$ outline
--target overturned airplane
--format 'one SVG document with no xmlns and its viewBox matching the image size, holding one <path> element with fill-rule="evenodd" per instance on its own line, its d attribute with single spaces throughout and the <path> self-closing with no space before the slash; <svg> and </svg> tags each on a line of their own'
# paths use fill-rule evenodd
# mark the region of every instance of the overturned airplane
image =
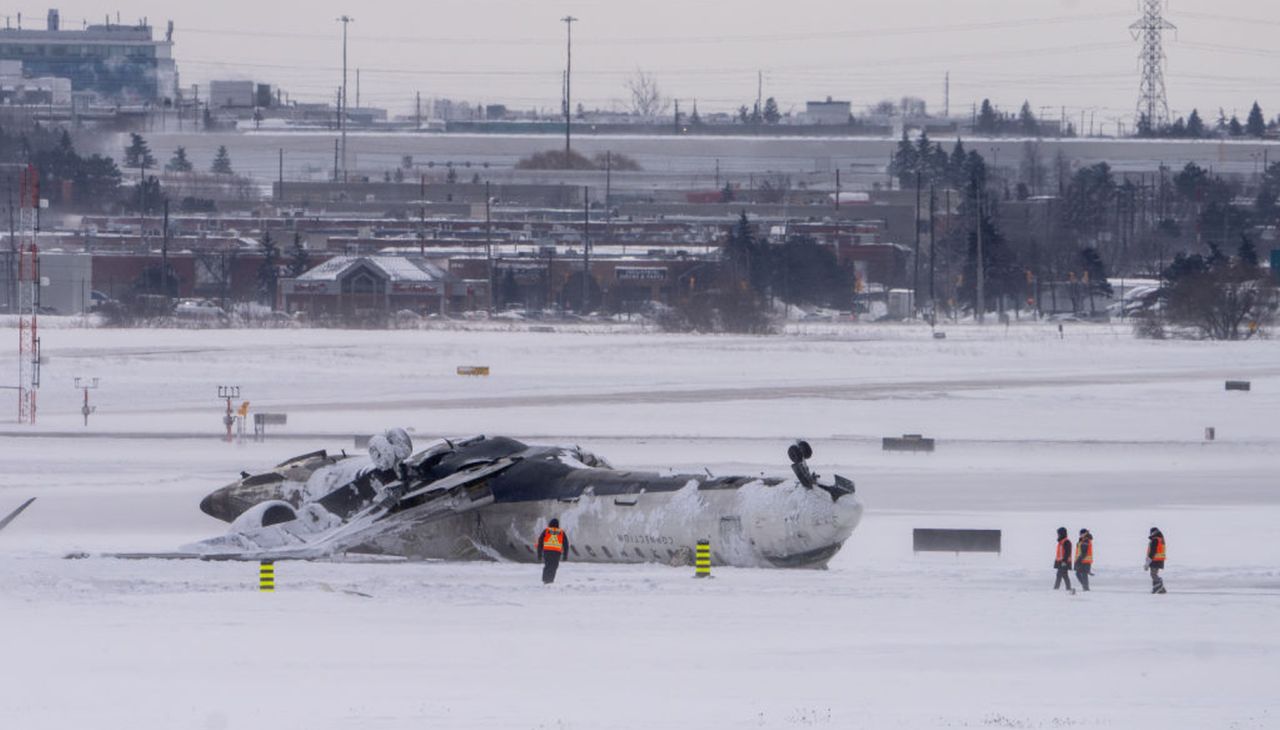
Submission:
<svg viewBox="0 0 1280 730">
<path fill-rule="evenodd" d="M 510 438 L 478 436 L 460 440 L 439 440 L 416 454 L 405 431 L 395 428 L 370 440 L 370 456 L 334 456 L 322 450 L 299 456 L 261 474 L 242 473 L 241 479 L 208 495 L 200 504 L 204 513 L 231 523 L 230 533 L 185 547 L 184 551 L 211 559 L 315 559 L 353 553 L 401 556 L 413 559 L 499 559 L 534 562 L 534 542 L 549 518 L 556 517 L 572 537 L 570 559 L 592 562 L 690 564 L 697 540 L 710 539 L 716 564 L 746 567 L 824 568 L 858 524 L 862 511 L 851 480 L 837 475 L 825 483 L 806 464 L 812 452 L 808 443 L 798 440 L 787 449 L 795 478 L 716 477 L 615 470 L 607 462 L 578 447 L 532 446 Z"/>
</svg>

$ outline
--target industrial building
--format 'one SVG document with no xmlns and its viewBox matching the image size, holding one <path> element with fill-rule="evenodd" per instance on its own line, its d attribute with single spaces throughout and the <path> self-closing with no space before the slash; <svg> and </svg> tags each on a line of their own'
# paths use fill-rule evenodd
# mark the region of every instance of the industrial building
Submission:
<svg viewBox="0 0 1280 730">
<path fill-rule="evenodd" d="M 152 28 L 145 19 L 133 24 L 113 23 L 108 17 L 103 25 L 87 25 L 81 29 L 62 29 L 58 9 L 49 9 L 45 29 L 38 30 L 10 27 L 0 28 L 0 60 L 21 62 L 24 76 L 38 79 L 48 77 L 68 79 L 72 92 L 92 92 L 99 100 L 128 104 L 148 104 L 169 106 L 175 103 L 178 95 L 178 71 L 173 57 L 172 22 L 162 39 L 154 39 Z"/>
</svg>

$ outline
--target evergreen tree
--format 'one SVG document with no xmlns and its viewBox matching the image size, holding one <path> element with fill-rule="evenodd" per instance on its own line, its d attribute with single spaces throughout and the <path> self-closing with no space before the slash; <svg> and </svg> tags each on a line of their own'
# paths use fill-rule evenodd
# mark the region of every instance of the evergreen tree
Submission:
<svg viewBox="0 0 1280 730">
<path fill-rule="evenodd" d="M 696 99 L 694 100 L 692 110 L 688 121 L 691 127 L 702 127 L 703 121 L 698 112 Z"/>
<path fill-rule="evenodd" d="M 509 306 L 514 303 L 518 303 L 520 299 L 520 288 L 511 269 L 507 269 L 501 283 L 499 291 L 499 298 L 502 306 Z"/>
<path fill-rule="evenodd" d="M 966 151 L 961 140 L 957 138 L 948 162 L 947 169 L 947 180 L 950 185 L 958 188 L 962 186 L 965 179 L 965 172 L 967 157 Z"/>
<path fill-rule="evenodd" d="M 211 172 L 218 174 L 233 174 L 230 157 L 225 145 L 220 145 L 211 166 Z"/>
<path fill-rule="evenodd" d="M 1039 136 L 1040 131 L 1039 124 L 1032 111 L 1028 101 L 1024 101 L 1019 114 L 1019 128 L 1022 133 L 1031 136 Z"/>
<path fill-rule="evenodd" d="M 1224 109 L 1220 107 L 1218 118 L 1215 125 L 1215 132 L 1220 135 L 1226 134 L 1228 130 L 1228 121 Z"/>
<path fill-rule="evenodd" d="M 1247 118 L 1245 130 L 1248 135 L 1256 138 L 1260 138 L 1265 134 L 1266 128 L 1266 124 L 1265 119 L 1259 104 L 1255 101 Z"/>
<path fill-rule="evenodd" d="M 1148 138 L 1154 136 L 1155 132 L 1151 120 L 1146 113 L 1140 113 L 1136 126 L 1136 133 L 1139 138 Z"/>
<path fill-rule="evenodd" d="M 1260 216 L 1268 223 L 1274 222 L 1275 217 L 1280 210 L 1280 162 L 1270 163 L 1264 172 L 1261 179 L 1255 205 Z"/>
<path fill-rule="evenodd" d="M 268 230 L 263 236 L 260 242 L 263 253 L 263 260 L 258 269 L 258 290 L 259 300 L 267 304 L 274 310 L 276 305 L 279 274 L 279 265 L 280 251 Z"/>
<path fill-rule="evenodd" d="M 288 272 L 290 277 L 295 278 L 306 272 L 310 267 L 310 259 L 309 254 L 302 241 L 302 237 L 300 233 L 295 232 L 292 245 L 290 251 L 290 257 L 288 265 Z"/>
<path fill-rule="evenodd" d="M 1014 302 L 1022 298 L 1020 294 L 1025 287 L 1024 272 L 1006 238 L 996 227 L 989 208 L 982 212 L 980 223 L 982 227 L 983 291 L 985 301 L 982 311 L 990 311 L 992 304 L 1000 302 L 1002 296 Z M 957 293 L 961 300 L 969 303 L 977 312 L 977 233 L 974 229 L 968 233 L 963 273 Z"/>
<path fill-rule="evenodd" d="M 140 134 L 130 133 L 130 144 L 125 150 L 125 166 L 132 168 L 154 168 L 157 163 L 146 142 Z"/>
<path fill-rule="evenodd" d="M 891 174 L 897 178 L 901 187 L 906 188 L 912 181 L 919 166 L 919 157 L 917 148 L 909 139 L 905 128 L 891 161 Z"/>
<path fill-rule="evenodd" d="M 1232 115 L 1227 125 L 1228 133 L 1233 137 L 1238 137 L 1244 135 L 1244 128 L 1236 116 Z"/>
<path fill-rule="evenodd" d="M 765 123 L 772 125 L 779 123 L 781 116 L 776 100 L 771 96 L 766 100 L 763 112 L 763 119 Z"/>
<path fill-rule="evenodd" d="M 1206 134 L 1206 129 L 1203 121 L 1198 113 L 1198 110 L 1193 109 L 1188 118 L 1186 124 L 1186 136 L 1193 138 L 1203 138 Z"/>
<path fill-rule="evenodd" d="M 1182 170 L 1173 176 L 1174 190 L 1180 198 L 1188 203 L 1193 203 L 1203 199 L 1205 192 L 1209 186 L 1209 175 L 1207 171 L 1194 163 L 1189 162 Z"/>
<path fill-rule="evenodd" d="M 976 123 L 975 131 L 981 134 L 992 135 L 999 133 L 1000 121 L 989 99 L 983 99 Z"/>
<path fill-rule="evenodd" d="M 729 265 L 732 285 L 745 284 L 758 295 L 763 295 L 767 287 L 769 268 L 767 243 L 757 238 L 744 210 L 734 226 L 724 247 L 724 259 Z"/>
<path fill-rule="evenodd" d="M 173 172 L 182 172 L 184 173 L 193 171 L 193 166 L 187 157 L 185 147 L 179 146 L 175 151 L 171 159 L 166 165 L 166 171 Z"/>
<path fill-rule="evenodd" d="M 148 176 L 134 185 L 134 191 L 129 200 L 125 202 L 126 207 L 141 213 L 152 214 L 161 212 L 167 196 L 163 192 L 161 185 L 155 176 Z"/>
<path fill-rule="evenodd" d="M 767 250 L 772 260 L 770 264 L 771 290 L 784 301 L 799 305 L 814 304 L 839 307 L 847 304 L 849 294 L 853 287 L 852 271 L 839 266 L 836 256 L 831 247 L 819 244 L 811 238 L 801 236 L 793 238 L 778 246 L 770 246 Z"/>
<path fill-rule="evenodd" d="M 750 121 L 750 109 L 745 105 L 741 105 L 737 111 L 737 117 L 738 121 L 745 124 Z"/>
<path fill-rule="evenodd" d="M 1061 208 L 1064 224 L 1083 241 L 1090 241 L 1105 229 L 1110 219 L 1109 214 L 1115 200 L 1116 184 L 1109 165 L 1104 162 L 1079 169 L 1072 177 L 1067 187 L 1064 204 Z"/>
<path fill-rule="evenodd" d="M 1259 268 L 1259 259 L 1257 250 L 1251 238 L 1243 234 L 1241 236 L 1241 242 L 1237 252 L 1237 258 L 1240 266 L 1247 271 L 1255 274 Z"/>
</svg>

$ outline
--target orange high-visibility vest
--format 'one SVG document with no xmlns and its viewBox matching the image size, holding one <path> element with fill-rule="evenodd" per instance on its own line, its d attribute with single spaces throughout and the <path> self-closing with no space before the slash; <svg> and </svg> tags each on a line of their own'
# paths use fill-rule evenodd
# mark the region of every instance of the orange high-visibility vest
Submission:
<svg viewBox="0 0 1280 730">
<path fill-rule="evenodd" d="M 1077 542 L 1076 561 L 1088 565 L 1093 562 L 1093 550 L 1092 539 L 1082 540 Z"/>
<path fill-rule="evenodd" d="M 562 531 L 557 528 L 547 528 L 544 534 L 542 548 L 545 551 L 558 552 L 563 552 L 563 546 Z"/>
<path fill-rule="evenodd" d="M 1070 558 L 1066 551 L 1065 544 L 1068 538 L 1063 538 L 1058 541 L 1055 559 L 1058 562 L 1063 562 L 1069 560 Z"/>
<path fill-rule="evenodd" d="M 1152 558 L 1153 561 L 1164 561 L 1166 558 L 1165 542 L 1163 537 L 1157 535 L 1156 540 L 1156 550 L 1154 555 Z"/>
</svg>

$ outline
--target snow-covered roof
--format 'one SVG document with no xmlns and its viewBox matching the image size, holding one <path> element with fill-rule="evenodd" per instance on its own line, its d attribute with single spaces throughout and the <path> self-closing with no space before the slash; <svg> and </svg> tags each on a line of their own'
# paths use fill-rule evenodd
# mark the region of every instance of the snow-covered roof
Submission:
<svg viewBox="0 0 1280 730">
<path fill-rule="evenodd" d="M 411 258 L 404 256 L 367 255 L 363 256 L 337 256 L 322 263 L 296 278 L 303 281 L 335 281 L 357 266 L 364 264 L 383 273 L 389 281 L 439 282 L 449 278 L 449 274 L 443 269 L 424 260 Z"/>
</svg>

